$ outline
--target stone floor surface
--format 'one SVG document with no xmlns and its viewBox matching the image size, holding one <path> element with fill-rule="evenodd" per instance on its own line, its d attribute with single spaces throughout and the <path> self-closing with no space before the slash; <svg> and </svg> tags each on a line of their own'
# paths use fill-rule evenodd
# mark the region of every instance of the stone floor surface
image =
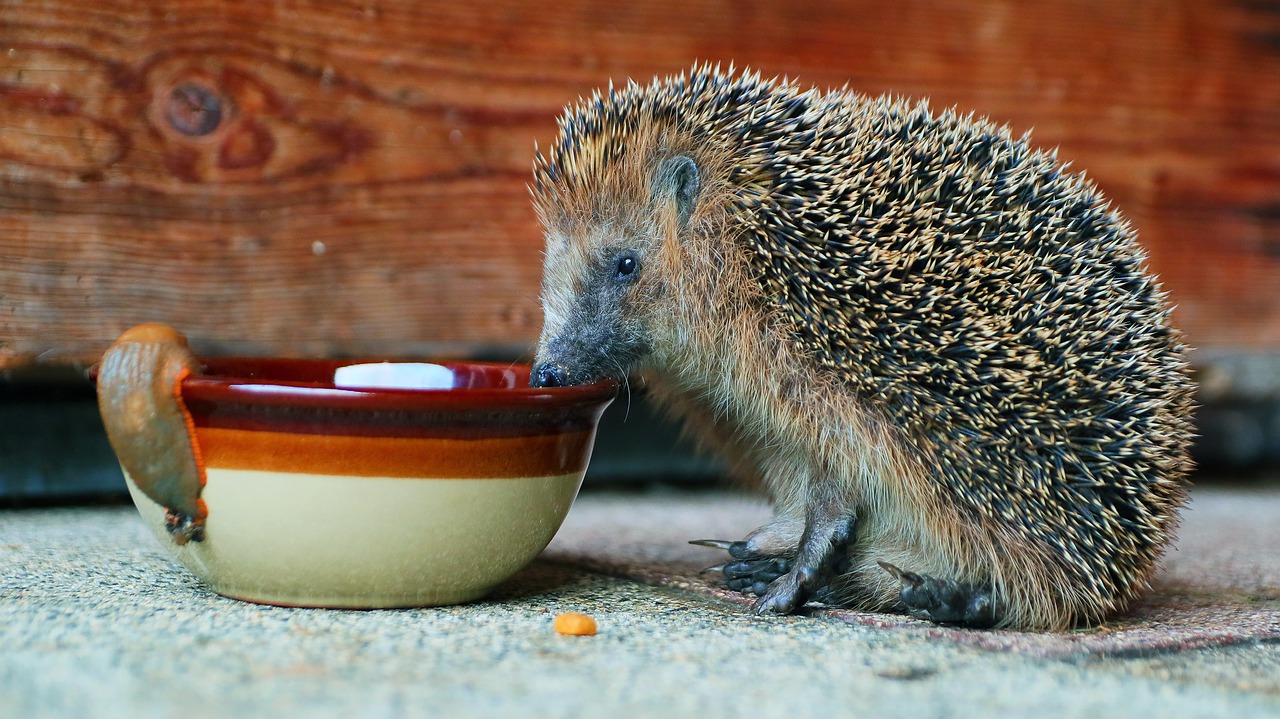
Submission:
<svg viewBox="0 0 1280 719">
<path fill-rule="evenodd" d="M 768 517 L 767 507 L 727 493 L 585 493 L 544 556 L 484 601 L 458 607 L 381 611 L 310 610 L 260 606 L 217 597 L 170 559 L 128 506 L 0 511 L 0 717 L 484 717 L 726 717 L 813 716 L 1280 717 L 1280 489 L 1197 490 L 1180 537 L 1150 597 L 1127 616 L 1096 630 L 1060 635 L 944 630 L 902 617 L 814 609 L 795 617 L 753 617 L 740 596 L 717 588 L 699 569 L 717 561 L 717 552 L 685 543 L 689 538 L 738 538 Z M 555 613 L 573 610 L 593 615 L 601 629 L 595 637 L 564 637 L 551 629 Z"/>
</svg>

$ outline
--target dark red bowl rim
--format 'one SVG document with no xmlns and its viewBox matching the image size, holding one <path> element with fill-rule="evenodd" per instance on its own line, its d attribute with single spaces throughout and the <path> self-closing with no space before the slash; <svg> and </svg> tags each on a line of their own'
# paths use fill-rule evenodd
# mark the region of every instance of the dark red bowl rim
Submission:
<svg viewBox="0 0 1280 719">
<path fill-rule="evenodd" d="M 551 388 L 527 387 L 530 365 L 426 359 L 341 359 L 227 357 L 223 358 L 202 358 L 203 374 L 186 378 L 182 384 L 182 397 L 188 401 L 260 405 L 408 411 L 533 411 L 589 405 L 603 405 L 615 398 L 619 388 L 618 382 L 608 380 L 588 385 Z M 428 363 L 488 375 L 502 375 L 514 370 L 517 374 L 516 387 L 432 389 L 338 388 L 332 382 L 333 371 L 342 366 L 379 362 L 400 363 Z M 317 373 L 328 373 L 329 381 L 313 379 Z"/>
</svg>

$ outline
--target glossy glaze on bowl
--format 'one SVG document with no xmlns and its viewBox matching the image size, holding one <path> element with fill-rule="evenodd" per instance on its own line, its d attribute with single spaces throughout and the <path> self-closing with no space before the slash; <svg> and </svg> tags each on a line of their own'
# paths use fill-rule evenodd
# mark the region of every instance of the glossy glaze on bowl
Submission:
<svg viewBox="0 0 1280 719">
<path fill-rule="evenodd" d="M 207 482 L 201 495 L 209 511 L 203 540 L 176 547 L 165 534 L 162 509 L 129 483 L 136 503 L 158 536 L 190 570 L 221 594 L 257 602 L 307 606 L 378 607 L 453 603 L 478 598 L 532 560 L 553 537 L 577 493 L 590 456 L 598 416 L 617 390 L 609 385 L 549 390 L 527 388 L 528 366 L 446 364 L 455 385 L 448 389 L 370 389 L 334 387 L 334 371 L 350 362 L 240 359 L 206 361 L 201 376 L 187 378 L 180 389 Z"/>
</svg>

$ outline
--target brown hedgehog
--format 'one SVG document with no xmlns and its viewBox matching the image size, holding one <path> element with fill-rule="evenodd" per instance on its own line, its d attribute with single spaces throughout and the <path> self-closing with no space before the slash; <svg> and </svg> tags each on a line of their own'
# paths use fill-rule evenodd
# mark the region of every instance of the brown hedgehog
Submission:
<svg viewBox="0 0 1280 719">
<path fill-rule="evenodd" d="M 868 610 L 898 610 L 938 622 L 1048 630 L 1094 623 L 1123 608 L 1144 589 L 1164 547 L 1171 541 L 1185 497 L 1192 389 L 1180 337 L 1130 228 L 1088 180 L 989 121 L 891 98 L 819 91 L 702 65 L 685 75 L 596 94 L 566 111 L 556 144 L 535 159 L 533 195 L 546 231 L 543 328 L 532 383 L 536 386 L 570 385 L 637 372 L 654 395 L 739 474 L 764 485 L 776 518 L 740 542 L 703 540 L 732 555 L 722 570 L 730 587 L 759 594 L 757 611 L 787 613 L 811 600 Z"/>
</svg>

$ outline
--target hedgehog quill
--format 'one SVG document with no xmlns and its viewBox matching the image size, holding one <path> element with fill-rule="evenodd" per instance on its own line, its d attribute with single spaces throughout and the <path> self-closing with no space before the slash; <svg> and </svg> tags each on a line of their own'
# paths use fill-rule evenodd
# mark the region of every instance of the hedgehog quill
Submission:
<svg viewBox="0 0 1280 719">
<path fill-rule="evenodd" d="M 900 99 L 803 88 L 793 83 L 702 65 L 683 75 L 599 92 L 565 111 L 556 143 L 535 158 L 532 193 L 546 236 L 542 300 L 545 318 L 531 382 L 535 387 L 580 384 L 633 372 L 701 444 L 724 457 L 735 474 L 763 488 L 775 509 L 773 521 L 740 540 L 701 540 L 729 552 L 721 571 L 729 587 L 758 595 L 757 612 L 789 614 L 810 601 L 868 610 L 903 612 L 940 623 L 1050 630 L 1095 624 L 1122 610 L 1142 592 L 1175 532 L 1190 464 L 1192 386 L 1180 333 L 1171 326 L 1166 296 L 1148 270 L 1134 231 L 1087 179 L 1000 125 Z"/>
</svg>

